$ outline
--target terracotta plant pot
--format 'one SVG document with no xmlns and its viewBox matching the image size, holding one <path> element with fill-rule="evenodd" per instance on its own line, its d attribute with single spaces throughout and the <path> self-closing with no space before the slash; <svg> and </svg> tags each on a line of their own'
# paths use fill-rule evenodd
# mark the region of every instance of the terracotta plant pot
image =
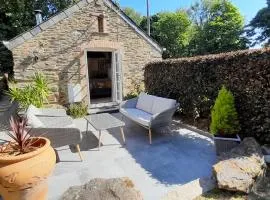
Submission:
<svg viewBox="0 0 270 200">
<path fill-rule="evenodd" d="M 52 172 L 54 168 L 56 162 L 56 158 L 55 153 L 53 149 L 50 145 L 50 141 L 48 139 L 40 137 L 37 143 L 44 145 L 33 152 L 11 157 L 0 157 L 0 194 L 4 200 L 45 200 L 47 197 L 48 186 L 47 185 L 47 178 Z"/>
</svg>

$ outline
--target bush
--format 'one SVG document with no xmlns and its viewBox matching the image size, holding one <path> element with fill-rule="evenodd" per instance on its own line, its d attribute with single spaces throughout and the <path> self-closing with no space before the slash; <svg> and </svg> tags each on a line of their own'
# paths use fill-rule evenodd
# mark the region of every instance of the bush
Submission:
<svg viewBox="0 0 270 200">
<path fill-rule="evenodd" d="M 70 105 L 67 110 L 67 114 L 74 118 L 80 118 L 86 116 L 88 113 L 88 106 L 86 104 L 82 103 L 74 103 Z"/>
<path fill-rule="evenodd" d="M 15 83 L 10 83 L 9 86 L 9 90 L 7 93 L 10 97 L 12 101 L 18 101 L 21 107 L 23 108 L 27 108 L 31 104 L 39 108 L 43 106 L 45 102 L 48 103 L 48 98 L 50 91 L 48 84 L 47 78 L 42 74 L 38 72 L 34 74 L 33 79 L 33 83 L 29 84 L 22 88 L 19 88 L 17 84 Z"/>
<path fill-rule="evenodd" d="M 132 99 L 133 98 L 138 97 L 141 92 L 143 92 L 142 86 L 134 81 L 132 81 L 132 85 L 134 85 L 134 87 L 133 91 L 129 92 L 124 98 L 124 100 Z"/>
<path fill-rule="evenodd" d="M 135 98 L 140 94 L 137 93 L 131 92 L 127 94 L 124 98 L 124 100 L 128 100 L 134 98 Z"/>
<path fill-rule="evenodd" d="M 227 90 L 225 86 L 222 86 L 221 90 L 219 91 L 217 99 L 216 99 L 214 107 L 212 108 L 211 115 L 211 119 L 210 132 L 214 134 L 218 134 L 222 135 L 229 134 L 234 134 L 238 132 L 240 128 L 239 127 L 237 112 L 235 107 L 234 98 L 232 94 L 229 90 Z"/>
<path fill-rule="evenodd" d="M 144 77 L 145 83 L 145 89 L 147 93 L 163 97 L 173 98 L 179 101 L 183 114 L 190 118 L 194 116 L 194 111 L 198 109 L 200 116 L 204 114 L 204 117 L 210 117 L 211 113 L 211 109 L 218 94 L 218 90 L 224 85 L 234 94 L 235 104 L 238 114 L 239 122 L 241 126 L 240 134 L 246 137 L 254 137 L 262 143 L 270 143 L 270 88 L 269 84 L 270 80 L 270 47 L 263 49 L 239 51 L 219 54 L 186 58 L 174 59 L 152 62 L 146 65 Z"/>
</svg>

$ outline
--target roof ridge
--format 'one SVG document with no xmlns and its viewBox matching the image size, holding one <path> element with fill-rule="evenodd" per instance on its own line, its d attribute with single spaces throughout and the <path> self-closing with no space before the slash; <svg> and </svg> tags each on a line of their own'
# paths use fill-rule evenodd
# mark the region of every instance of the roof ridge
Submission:
<svg viewBox="0 0 270 200">
<path fill-rule="evenodd" d="M 31 39 L 40 33 L 56 24 L 66 18 L 70 17 L 77 11 L 83 8 L 94 1 L 95 0 L 82 0 L 57 13 L 41 23 L 26 31 L 20 34 L 8 41 L 4 42 L 5 46 L 10 50 L 18 46 Z M 147 35 L 145 31 L 134 22 L 130 17 L 126 15 L 122 9 L 111 0 L 101 0 L 108 6 L 112 9 L 127 23 L 140 35 L 159 51 L 162 52 L 162 48 L 159 45 L 151 36 Z"/>
</svg>

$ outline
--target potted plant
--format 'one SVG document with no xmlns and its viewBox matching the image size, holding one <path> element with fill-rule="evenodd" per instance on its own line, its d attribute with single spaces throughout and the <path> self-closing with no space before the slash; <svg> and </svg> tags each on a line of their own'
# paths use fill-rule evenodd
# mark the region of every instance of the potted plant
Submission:
<svg viewBox="0 0 270 200">
<path fill-rule="evenodd" d="M 48 139 L 41 137 L 31 137 L 30 132 L 26 127 L 27 123 L 27 118 L 17 116 L 19 117 L 12 117 L 10 120 L 11 131 L 7 131 L 8 136 L 13 140 L 0 144 L 0 193 L 4 200 L 45 200 L 47 195 L 47 178 L 51 173 L 55 165 L 56 159 L 55 153 L 53 149 L 50 145 L 50 141 Z"/>
<path fill-rule="evenodd" d="M 211 111 L 211 118 L 210 131 L 214 136 L 215 144 L 216 146 L 217 154 L 219 154 L 223 152 L 227 152 L 234 147 L 238 145 L 241 141 L 241 140 L 237 133 L 239 132 L 240 128 L 238 119 L 238 115 L 235 106 L 234 98 L 232 94 L 229 90 L 227 90 L 225 86 L 222 86 L 221 90 L 219 91 L 217 99 L 215 100 L 215 104 Z"/>
</svg>

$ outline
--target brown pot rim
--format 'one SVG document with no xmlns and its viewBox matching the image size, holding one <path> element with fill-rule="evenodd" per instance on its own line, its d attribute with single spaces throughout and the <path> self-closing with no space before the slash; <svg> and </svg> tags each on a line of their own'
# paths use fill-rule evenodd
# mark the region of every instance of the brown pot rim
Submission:
<svg viewBox="0 0 270 200">
<path fill-rule="evenodd" d="M 17 156 L 1 157 L 0 158 L 0 163 L 14 163 L 22 161 L 33 157 L 41 153 L 50 147 L 50 140 L 46 139 L 48 138 L 40 137 L 31 137 L 35 139 L 36 138 L 40 140 L 46 141 L 44 142 L 44 146 L 33 151 L 28 153 L 19 155 Z"/>
</svg>

